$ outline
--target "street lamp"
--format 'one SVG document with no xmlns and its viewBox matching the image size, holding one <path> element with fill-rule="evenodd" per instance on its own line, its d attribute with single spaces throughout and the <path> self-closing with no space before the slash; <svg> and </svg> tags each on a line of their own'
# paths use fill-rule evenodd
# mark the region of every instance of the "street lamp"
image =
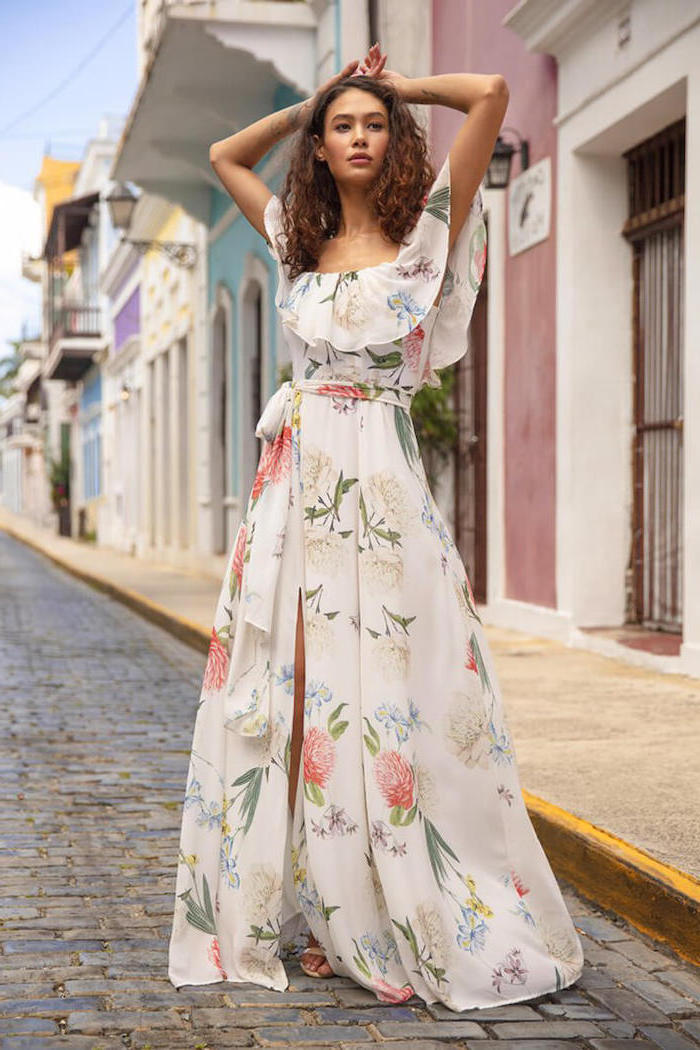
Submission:
<svg viewBox="0 0 700 1050">
<path fill-rule="evenodd" d="M 122 237 L 123 242 L 130 244 L 143 254 L 150 250 L 155 249 L 166 255 L 179 266 L 190 268 L 195 265 L 197 254 L 196 245 L 186 242 L 147 240 L 137 240 L 126 237 L 123 232 Z M 125 184 L 117 183 L 106 198 L 110 211 L 113 226 L 121 231 L 127 231 L 130 227 L 137 199 L 131 190 Z"/>
<path fill-rule="evenodd" d="M 500 189 L 508 187 L 510 179 L 511 158 L 514 152 L 521 152 L 521 171 L 525 171 L 529 166 L 529 141 L 523 139 L 516 130 L 503 126 L 502 131 L 512 131 L 517 137 L 520 145 L 517 149 L 503 140 L 500 134 L 497 138 L 486 174 L 485 187 Z"/>
</svg>

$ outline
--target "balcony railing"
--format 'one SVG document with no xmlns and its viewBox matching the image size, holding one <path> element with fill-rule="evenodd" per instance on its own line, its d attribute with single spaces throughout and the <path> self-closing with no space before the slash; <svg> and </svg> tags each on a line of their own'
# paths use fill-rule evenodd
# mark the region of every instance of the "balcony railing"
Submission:
<svg viewBox="0 0 700 1050">
<path fill-rule="evenodd" d="M 101 327 L 100 308 L 96 306 L 90 306 L 66 303 L 54 311 L 51 333 L 51 346 L 54 346 L 58 339 L 86 336 L 99 336 Z"/>
</svg>

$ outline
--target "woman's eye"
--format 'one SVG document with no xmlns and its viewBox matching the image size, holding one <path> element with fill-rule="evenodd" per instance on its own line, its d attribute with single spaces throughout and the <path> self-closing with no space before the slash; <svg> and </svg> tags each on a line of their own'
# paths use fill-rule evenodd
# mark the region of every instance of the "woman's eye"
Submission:
<svg viewBox="0 0 700 1050">
<path fill-rule="evenodd" d="M 340 130 L 344 128 L 348 128 L 351 126 L 346 122 L 341 122 L 335 126 L 335 130 Z M 371 127 L 375 127 L 381 130 L 384 126 L 379 122 L 371 122 L 370 125 Z"/>
</svg>

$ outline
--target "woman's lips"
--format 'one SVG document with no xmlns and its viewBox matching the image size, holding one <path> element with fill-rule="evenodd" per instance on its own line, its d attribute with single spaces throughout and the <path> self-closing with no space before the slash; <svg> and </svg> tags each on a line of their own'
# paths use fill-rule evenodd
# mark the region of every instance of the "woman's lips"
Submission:
<svg viewBox="0 0 700 1050">
<path fill-rule="evenodd" d="M 350 163 L 358 165 L 367 164 L 371 163 L 371 158 L 365 157 L 357 157 L 353 158 L 350 158 Z"/>
</svg>

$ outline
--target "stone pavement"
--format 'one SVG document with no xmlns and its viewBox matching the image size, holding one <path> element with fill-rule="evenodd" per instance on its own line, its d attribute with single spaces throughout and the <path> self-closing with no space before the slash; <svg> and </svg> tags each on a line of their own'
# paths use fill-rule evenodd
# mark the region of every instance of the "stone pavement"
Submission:
<svg viewBox="0 0 700 1050">
<path fill-rule="evenodd" d="M 504 695 L 504 702 L 525 789 L 618 836 L 662 862 L 700 878 L 700 679 L 660 672 L 581 649 L 484 624 Z M 0 507 L 0 530 L 5 526 L 80 570 L 96 573 L 116 586 L 136 591 L 166 610 L 174 618 L 199 626 L 206 647 L 225 564 L 216 577 L 143 561 L 114 551 L 55 535 Z"/>
<path fill-rule="evenodd" d="M 0 1050 L 117 1050 L 214 1050 L 240 1046 L 364 1047 L 377 1043 L 423 1050 L 444 1045 L 507 1050 L 563 1050 L 575 1047 L 609 1050 L 697 1050 L 700 1046 L 700 972 L 562 888 L 584 943 L 587 967 L 576 986 L 520 1004 L 456 1014 L 416 998 L 401 1006 L 385 1006 L 348 979 L 312 980 L 290 965 L 290 987 L 284 994 L 230 982 L 175 990 L 167 978 L 167 952 L 174 899 L 177 848 L 191 734 L 205 660 L 202 655 L 65 572 L 19 542 L 0 533 L 0 677 L 3 699 L 0 768 Z"/>
</svg>

